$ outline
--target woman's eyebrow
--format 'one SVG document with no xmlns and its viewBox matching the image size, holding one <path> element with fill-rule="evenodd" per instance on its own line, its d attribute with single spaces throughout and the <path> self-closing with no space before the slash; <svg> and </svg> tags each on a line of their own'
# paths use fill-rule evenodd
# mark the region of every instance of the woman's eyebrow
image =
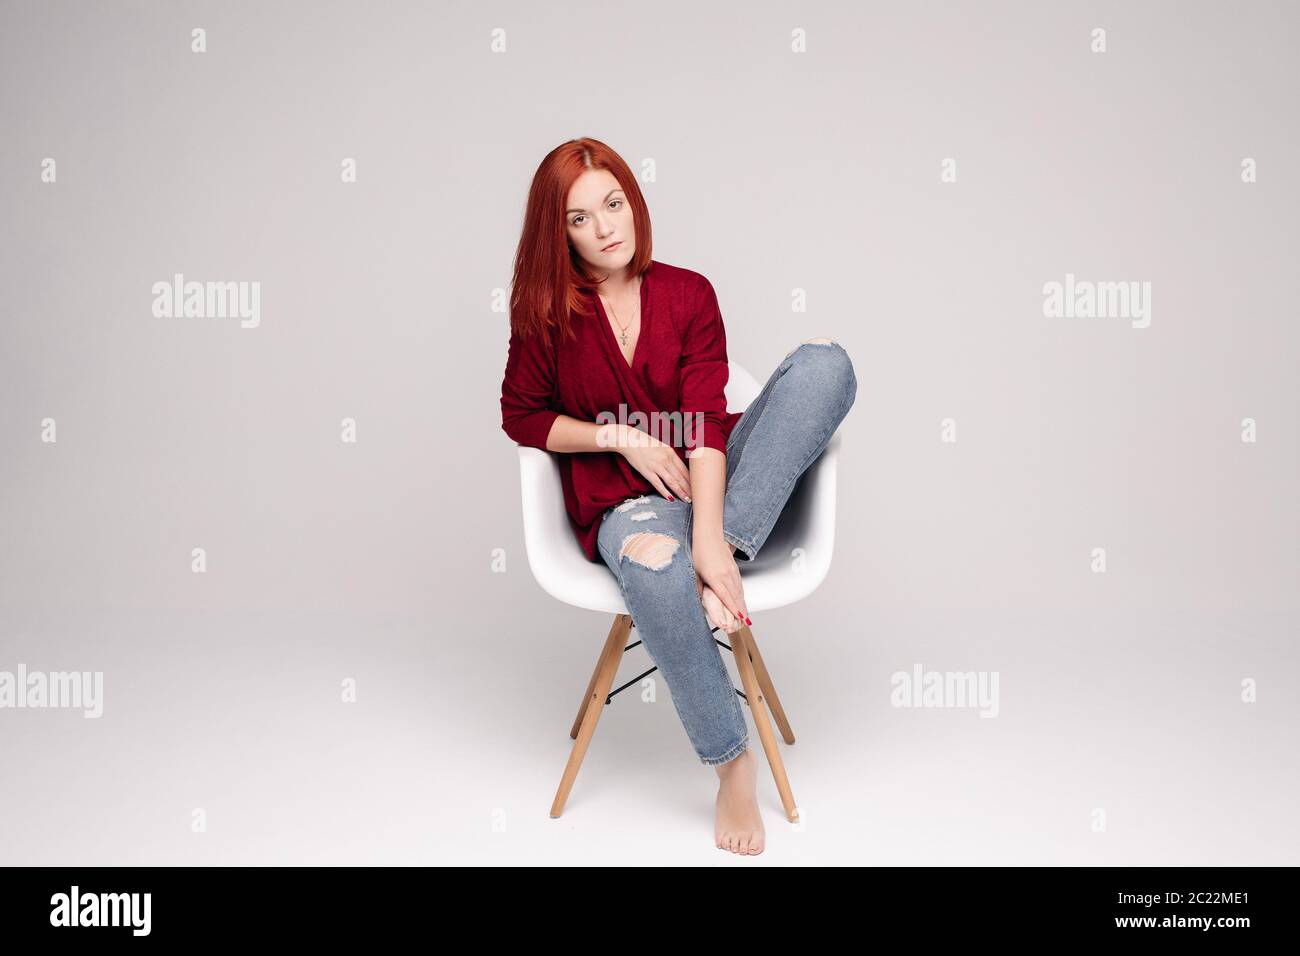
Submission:
<svg viewBox="0 0 1300 956">
<path fill-rule="evenodd" d="M 621 187 L 617 187 L 608 193 L 602 202 L 607 201 L 616 192 L 622 192 Z M 566 209 L 566 215 L 575 212 L 585 212 L 588 210 L 582 209 Z"/>
</svg>

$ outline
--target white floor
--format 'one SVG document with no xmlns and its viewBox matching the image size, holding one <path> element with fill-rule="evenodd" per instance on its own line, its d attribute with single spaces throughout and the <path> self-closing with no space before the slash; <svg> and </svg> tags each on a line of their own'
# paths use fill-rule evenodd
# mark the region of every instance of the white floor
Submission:
<svg viewBox="0 0 1300 956">
<path fill-rule="evenodd" d="M 1105 616 L 1080 612 L 862 614 L 858 622 L 795 637 L 798 615 L 773 611 L 753 627 L 798 739 L 781 750 L 804 822 L 788 824 L 760 747 L 760 791 L 769 849 L 756 858 L 737 858 L 712 846 L 713 771 L 697 763 L 662 682 L 652 703 L 631 687 L 606 708 L 562 818 L 547 816 L 571 743 L 568 731 L 607 626 L 599 616 L 572 611 L 533 631 L 506 613 L 479 633 L 438 634 L 429 618 L 376 614 L 90 611 L 75 613 L 5 611 L 0 669 L 103 671 L 103 716 L 91 720 L 70 709 L 0 710 L 0 863 L 41 865 L 242 864 L 1030 864 L 1295 865 L 1300 837 L 1294 811 L 1297 782 L 1297 616 L 1135 612 Z M 973 710 L 892 707 L 890 675 L 920 663 L 926 670 L 998 672 L 998 715 L 988 720 Z M 649 666 L 643 647 L 627 653 L 616 686 Z M 1257 680 L 1258 702 L 1240 702 L 1242 678 Z M 357 702 L 340 702 L 342 681 L 356 680 Z"/>
</svg>

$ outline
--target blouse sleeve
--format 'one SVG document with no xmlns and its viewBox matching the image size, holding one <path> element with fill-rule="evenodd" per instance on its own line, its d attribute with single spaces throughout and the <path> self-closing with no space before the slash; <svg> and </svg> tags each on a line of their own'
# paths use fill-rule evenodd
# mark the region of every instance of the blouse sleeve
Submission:
<svg viewBox="0 0 1300 956">
<path fill-rule="evenodd" d="M 689 458 L 689 449 L 708 446 L 726 454 L 723 424 L 727 413 L 725 391 L 729 375 L 725 330 L 716 294 L 708 279 L 701 276 L 701 283 L 683 334 L 680 374 L 680 399 Z"/>
<path fill-rule="evenodd" d="M 561 413 L 548 407 L 554 394 L 555 366 L 553 353 L 538 335 L 522 336 L 512 329 L 501 395 L 502 429 L 516 444 L 546 449 L 546 441 L 554 421 Z"/>
</svg>

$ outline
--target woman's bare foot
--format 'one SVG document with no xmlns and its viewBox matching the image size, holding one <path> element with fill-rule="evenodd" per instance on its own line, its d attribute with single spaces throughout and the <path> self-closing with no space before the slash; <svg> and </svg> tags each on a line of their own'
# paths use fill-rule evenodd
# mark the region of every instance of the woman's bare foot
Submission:
<svg viewBox="0 0 1300 956">
<path fill-rule="evenodd" d="M 706 619 L 711 627 L 717 627 L 729 634 L 735 633 L 741 625 L 734 615 L 729 612 L 713 590 L 702 582 L 697 575 L 696 582 L 698 592 L 705 611 Z"/>
<path fill-rule="evenodd" d="M 765 843 L 765 830 L 756 797 L 756 768 L 751 748 L 747 747 L 739 756 L 723 764 L 714 765 L 720 781 L 716 804 L 715 841 L 717 847 L 742 855 L 756 855 L 764 851 Z"/>
</svg>

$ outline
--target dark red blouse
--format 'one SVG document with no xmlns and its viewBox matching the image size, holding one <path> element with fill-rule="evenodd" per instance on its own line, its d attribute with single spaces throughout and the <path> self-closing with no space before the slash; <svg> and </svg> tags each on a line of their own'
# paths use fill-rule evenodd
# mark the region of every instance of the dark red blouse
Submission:
<svg viewBox="0 0 1300 956">
<path fill-rule="evenodd" d="M 675 447 L 684 463 L 690 448 L 705 446 L 722 450 L 742 412 L 727 412 L 724 389 L 728 380 L 726 337 L 717 297 L 709 280 L 697 272 L 653 260 L 641 283 L 641 326 L 631 368 L 623 354 L 597 294 L 586 293 L 587 309 L 573 317 L 576 338 L 561 342 L 557 333 L 548 349 L 536 335 L 525 338 L 512 330 L 501 396 L 502 428 L 515 443 L 544 449 L 552 423 L 561 413 L 585 422 L 624 421 Z M 596 540 L 603 513 L 626 498 L 659 492 L 615 450 L 558 454 L 566 511 L 588 560 L 599 561 Z M 645 419 L 630 418 L 639 411 Z"/>
</svg>

